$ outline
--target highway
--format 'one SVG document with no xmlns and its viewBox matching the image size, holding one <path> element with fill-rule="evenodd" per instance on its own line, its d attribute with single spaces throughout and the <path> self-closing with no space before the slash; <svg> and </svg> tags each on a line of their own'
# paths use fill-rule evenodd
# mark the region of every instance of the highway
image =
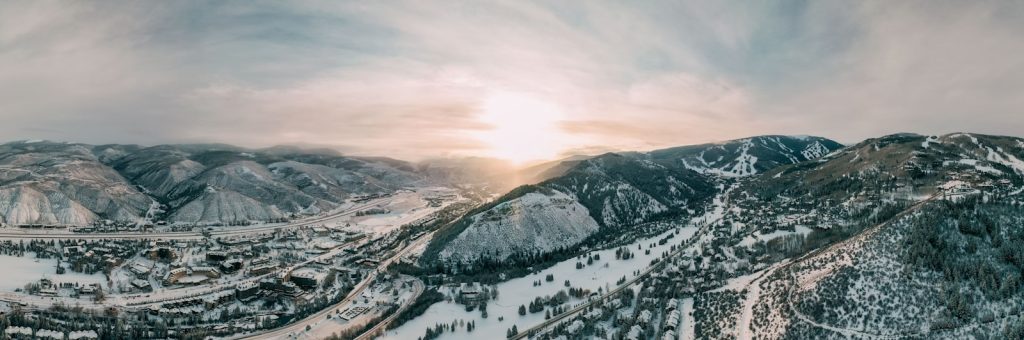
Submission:
<svg viewBox="0 0 1024 340">
<path fill-rule="evenodd" d="M 40 229 L 18 229 L 6 228 L 0 230 L 0 240 L 27 239 L 63 239 L 78 240 L 82 239 L 99 240 L 129 239 L 174 240 L 201 239 L 206 237 L 202 231 L 169 232 L 129 232 L 107 233 L 77 233 L 65 231 L 56 231 L 34 232 Z M 270 232 L 279 229 L 288 229 L 322 222 L 344 216 L 348 216 L 367 209 L 378 204 L 390 201 L 393 198 L 389 196 L 376 199 L 350 207 L 346 209 L 322 216 L 311 217 L 281 225 L 267 225 L 226 228 L 218 228 L 205 232 L 212 237 L 237 236 Z"/>
<path fill-rule="evenodd" d="M 336 310 L 344 307 L 362 294 L 363 291 L 375 280 L 378 275 L 392 263 L 413 249 L 424 244 L 433 233 L 422 236 L 391 257 L 381 262 L 376 269 L 359 282 L 347 296 L 343 300 L 336 304 L 326 308 L 299 321 L 273 330 L 269 330 L 246 335 L 238 338 L 241 339 L 255 339 L 284 338 L 291 334 L 297 334 L 303 332 L 307 325 L 312 325 L 323 319 L 329 314 Z"/>
<path fill-rule="evenodd" d="M 232 282 L 202 287 L 193 287 L 144 293 L 118 294 L 107 295 L 103 303 L 97 303 L 90 298 L 50 297 L 46 297 L 13 292 L 0 292 L 0 301 L 22 304 L 40 308 L 48 308 L 54 305 L 61 304 L 72 307 L 77 305 L 87 309 L 100 310 L 111 307 L 129 310 L 141 310 L 151 305 L 164 303 L 170 301 L 207 295 L 234 288 L 240 284 L 251 282 L 257 282 L 263 278 L 272 277 L 280 273 L 277 271 Z M 359 241 L 352 241 L 335 247 L 324 253 L 288 267 L 285 271 L 289 271 L 321 259 L 334 257 L 348 247 L 355 245 Z"/>
<path fill-rule="evenodd" d="M 421 280 L 413 278 L 413 294 L 401 305 L 399 309 L 394 312 L 390 316 L 362 334 L 355 338 L 355 340 L 368 340 L 372 339 L 378 335 L 401 314 L 412 305 L 419 296 L 423 293 L 424 285 Z"/>
</svg>

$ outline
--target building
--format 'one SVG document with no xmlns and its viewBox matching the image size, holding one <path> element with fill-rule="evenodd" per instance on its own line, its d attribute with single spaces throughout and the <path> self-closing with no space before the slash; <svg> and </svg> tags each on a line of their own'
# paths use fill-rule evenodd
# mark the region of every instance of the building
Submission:
<svg viewBox="0 0 1024 340">
<path fill-rule="evenodd" d="M 221 263 L 219 266 L 221 272 L 226 273 L 233 273 L 238 271 L 242 269 L 244 261 L 240 259 L 231 259 Z"/>
<path fill-rule="evenodd" d="M 264 263 L 258 264 L 251 266 L 249 270 L 249 274 L 254 276 L 267 274 L 276 271 L 278 268 L 278 264 L 275 262 L 268 263 Z"/>
<path fill-rule="evenodd" d="M 133 262 L 132 264 L 128 266 L 128 271 L 132 273 L 137 279 L 144 279 L 148 278 L 151 271 L 150 268 L 137 262 Z"/>
<path fill-rule="evenodd" d="M 164 276 L 163 281 L 165 285 L 176 284 L 181 278 L 185 277 L 188 273 L 186 268 L 174 268 L 167 272 Z"/>
<path fill-rule="evenodd" d="M 319 286 L 323 278 L 323 274 L 312 270 L 299 270 L 295 271 L 291 274 L 290 281 L 293 282 L 300 287 L 307 290 L 314 289 Z"/>
<path fill-rule="evenodd" d="M 211 251 L 206 253 L 206 260 L 209 262 L 214 263 L 218 263 L 227 259 L 228 255 L 226 252 L 220 251 Z"/>
<path fill-rule="evenodd" d="M 253 298 L 257 296 L 259 292 L 260 288 L 260 284 L 257 282 L 245 282 L 240 284 L 236 288 L 236 298 L 240 300 L 245 301 Z"/>
<path fill-rule="evenodd" d="M 70 332 L 67 336 L 68 340 L 90 340 L 99 338 L 97 332 L 94 330 L 82 330 L 80 331 L 74 331 Z"/>
<path fill-rule="evenodd" d="M 84 295 L 88 295 L 95 294 L 100 288 L 99 289 L 99 284 L 95 283 L 91 283 L 91 284 L 81 286 L 78 289 L 79 294 Z"/>
<path fill-rule="evenodd" d="M 171 262 L 178 258 L 177 253 L 171 248 L 167 246 L 160 246 L 148 249 L 147 251 L 147 257 L 153 260 L 158 260 L 166 262 Z M 99 254 L 103 254 L 102 250 L 98 248 L 95 248 L 92 250 Z"/>
<path fill-rule="evenodd" d="M 481 285 L 477 281 L 472 283 L 464 284 L 460 287 L 459 296 L 463 301 L 470 302 L 475 302 L 485 300 L 487 298 L 486 294 L 483 294 Z"/>
<path fill-rule="evenodd" d="M 136 279 L 131 281 L 132 286 L 139 290 L 146 291 L 151 291 L 152 288 L 150 282 L 146 280 L 138 279 Z"/>
<path fill-rule="evenodd" d="M 207 266 L 201 266 L 199 267 L 193 267 L 191 271 L 193 275 L 201 275 L 205 276 L 209 278 L 218 278 L 222 275 L 216 268 Z"/>
</svg>

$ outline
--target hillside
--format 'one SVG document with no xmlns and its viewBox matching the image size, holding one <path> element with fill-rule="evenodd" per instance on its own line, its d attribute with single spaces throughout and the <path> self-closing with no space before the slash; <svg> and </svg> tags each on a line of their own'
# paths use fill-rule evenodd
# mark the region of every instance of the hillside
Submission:
<svg viewBox="0 0 1024 340">
<path fill-rule="evenodd" d="M 331 209 L 352 196 L 392 192 L 403 187 L 427 183 L 428 179 L 414 171 L 412 166 L 403 162 L 379 158 L 352 158 L 325 151 L 280 147 L 263 150 L 250 150 L 228 145 L 166 145 L 147 147 L 128 145 L 101 145 L 43 142 L 16 142 L 0 145 L 0 221 L 10 225 L 30 224 L 89 225 L 105 219 L 127 224 L 163 218 L 170 222 L 205 224 L 276 220 L 302 214 L 311 214 Z"/>
<path fill-rule="evenodd" d="M 663 265 L 638 281 L 641 286 L 634 308 L 613 310 L 616 320 L 575 316 L 565 323 L 581 322 L 585 325 L 612 325 L 600 333 L 619 337 L 635 331 L 654 339 L 689 332 L 691 338 L 723 339 L 974 338 L 1020 338 L 1024 333 L 1020 316 L 1024 300 L 1021 288 L 1023 274 L 1020 224 L 1024 222 L 1024 168 L 1017 162 L 1024 154 L 1024 139 L 960 133 L 942 136 L 894 135 L 869 139 L 816 160 L 783 166 L 730 183 L 690 225 L 701 227 L 694 238 L 682 243 L 678 253 L 662 257 Z M 551 337 L 569 334 L 564 328 L 551 329 Z M 675 323 L 653 324 L 642 320 L 671 319 Z M 681 316 L 676 309 L 690 310 Z"/>
<path fill-rule="evenodd" d="M 576 160 L 564 173 L 533 186 L 523 187 L 472 214 L 441 233 L 431 244 L 426 253 L 427 261 L 456 262 L 467 263 L 476 258 L 500 260 L 520 253 L 539 254 L 572 248 L 587 239 L 604 235 L 623 236 L 631 231 L 629 227 L 656 220 L 677 219 L 696 214 L 723 188 L 723 183 L 744 176 L 752 176 L 780 165 L 796 163 L 832 152 L 841 147 L 838 143 L 817 137 L 762 136 L 720 143 L 673 148 L 642 153 L 611 153 L 583 160 Z M 517 235 L 525 230 L 536 230 L 535 220 L 523 219 L 522 214 L 506 207 L 520 206 L 523 193 L 538 192 L 554 193 L 571 201 L 557 204 L 575 209 L 560 209 L 556 206 L 540 207 L 536 201 L 532 207 L 549 221 L 576 221 L 585 225 L 597 224 L 598 229 L 555 223 L 547 224 L 545 235 L 572 235 L 538 242 L 536 238 Z M 691 166 L 699 158 L 709 165 L 716 164 L 715 171 Z M 482 254 L 473 250 L 486 248 L 496 251 Z M 580 220 L 581 213 L 590 217 Z"/>
<path fill-rule="evenodd" d="M 646 154 L 647 158 L 658 163 L 668 165 L 678 165 L 702 173 L 730 177 L 741 177 L 755 175 L 782 165 L 798 163 L 819 158 L 843 147 L 840 143 L 825 138 L 809 136 L 758 136 L 720 143 L 685 146 L 652 151 Z"/>
<path fill-rule="evenodd" d="M 0 145 L 0 221 L 9 224 L 86 224 L 101 219 L 124 220 L 136 220 L 144 216 L 153 201 L 119 174 L 101 161 L 88 146 L 43 142 L 20 142 Z"/>
</svg>

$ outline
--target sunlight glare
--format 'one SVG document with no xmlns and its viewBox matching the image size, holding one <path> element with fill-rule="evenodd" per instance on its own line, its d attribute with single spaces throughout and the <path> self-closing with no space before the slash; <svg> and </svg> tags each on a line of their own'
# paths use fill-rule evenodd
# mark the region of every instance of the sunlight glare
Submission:
<svg viewBox="0 0 1024 340">
<path fill-rule="evenodd" d="M 482 132 L 478 137 L 489 147 L 489 156 L 507 160 L 520 164 L 530 161 L 551 159 L 557 156 L 562 146 L 560 141 L 561 133 L 556 125 L 562 118 L 563 114 L 556 105 L 525 94 L 506 92 L 499 92 L 488 95 L 483 104 L 481 120 L 495 128 Z"/>
</svg>

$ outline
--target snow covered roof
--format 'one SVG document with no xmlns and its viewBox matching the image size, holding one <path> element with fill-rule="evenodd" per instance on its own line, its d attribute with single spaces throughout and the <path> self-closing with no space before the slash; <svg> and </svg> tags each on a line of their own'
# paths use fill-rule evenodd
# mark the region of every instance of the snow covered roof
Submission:
<svg viewBox="0 0 1024 340">
<path fill-rule="evenodd" d="M 20 334 L 32 336 L 32 329 L 28 327 L 14 326 L 12 326 L 5 329 L 5 334 L 12 335 Z"/>
<path fill-rule="evenodd" d="M 38 330 L 35 335 L 36 338 L 48 338 L 62 340 L 64 339 L 64 333 L 59 331 L 43 329 Z"/>
<path fill-rule="evenodd" d="M 93 330 L 84 330 L 80 331 L 73 331 L 68 334 L 68 340 L 91 339 L 98 339 L 98 334 Z"/>
</svg>

